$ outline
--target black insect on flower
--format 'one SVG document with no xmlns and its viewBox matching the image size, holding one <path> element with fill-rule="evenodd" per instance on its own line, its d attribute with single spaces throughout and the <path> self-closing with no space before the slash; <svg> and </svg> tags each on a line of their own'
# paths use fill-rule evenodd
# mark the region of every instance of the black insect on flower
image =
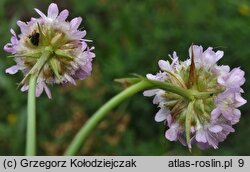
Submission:
<svg viewBox="0 0 250 172">
<path fill-rule="evenodd" d="M 32 44 L 36 46 L 40 45 L 39 44 L 39 38 L 40 34 L 35 31 L 36 32 L 33 32 L 30 36 L 29 34 L 29 38 Z"/>
<path fill-rule="evenodd" d="M 51 94 L 47 84 L 64 84 L 69 83 L 76 84 L 75 80 L 82 80 L 91 74 L 92 68 L 92 61 L 95 55 L 92 51 L 95 47 L 88 47 L 87 42 L 91 40 L 84 39 L 87 31 L 78 29 L 82 21 L 82 17 L 77 17 L 68 22 L 67 18 L 70 12 L 67 10 L 59 11 L 57 4 L 53 3 L 48 6 L 47 16 L 39 10 L 35 9 L 40 16 L 39 18 L 32 17 L 32 20 L 27 22 L 18 21 L 17 24 L 20 28 L 21 32 L 18 36 L 12 28 L 10 31 L 12 35 L 11 42 L 6 44 L 4 48 L 5 51 L 11 53 L 14 57 L 16 64 L 7 69 L 5 73 L 14 74 L 21 70 L 25 76 L 19 84 L 21 86 L 21 91 L 27 91 L 29 88 L 29 80 L 32 75 L 37 77 L 36 95 L 37 97 L 41 95 L 44 90 L 47 94 L 49 98 L 51 98 Z"/>
</svg>

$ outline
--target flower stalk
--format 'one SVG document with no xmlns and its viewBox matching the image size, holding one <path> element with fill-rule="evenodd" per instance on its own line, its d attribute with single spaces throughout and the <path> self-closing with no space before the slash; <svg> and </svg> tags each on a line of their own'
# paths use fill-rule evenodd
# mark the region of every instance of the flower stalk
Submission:
<svg viewBox="0 0 250 172">
<path fill-rule="evenodd" d="M 125 100 L 135 94 L 145 89 L 151 88 L 153 85 L 149 82 L 145 81 L 141 81 L 131 86 L 115 96 L 105 104 L 95 113 L 92 116 L 84 125 L 77 134 L 69 146 L 64 155 L 69 156 L 75 155 L 83 145 L 87 138 L 94 129 L 99 123 L 107 114 L 107 113 L 118 105 Z"/>
<path fill-rule="evenodd" d="M 192 93 L 195 93 L 190 90 L 186 90 L 183 88 L 172 85 L 174 84 L 159 81 L 153 80 L 148 80 L 148 82 L 152 83 L 156 89 L 157 88 L 162 89 L 179 95 L 183 97 L 184 98 L 185 98 L 190 101 L 191 100 L 193 100 L 194 96 Z M 198 92 L 197 95 L 199 94 Z"/>
<path fill-rule="evenodd" d="M 31 75 L 30 77 L 29 84 L 28 98 L 27 111 L 27 126 L 26 145 L 26 155 L 29 156 L 34 156 L 36 153 L 36 104 L 35 100 L 36 96 L 35 97 L 36 89 L 36 84 L 37 78 L 35 75 Z"/>
<path fill-rule="evenodd" d="M 146 79 L 142 79 L 141 81 L 129 87 L 114 97 L 105 104 L 95 113 L 92 116 L 84 125 L 77 134 L 69 146 L 64 155 L 69 156 L 75 155 L 83 145 L 85 141 L 86 141 L 88 137 L 94 129 L 99 123 L 107 114 L 107 113 L 118 105 L 125 100 L 135 94 L 141 91 L 148 89 L 159 88 L 164 89 L 184 97 L 185 98 L 189 100 L 192 100 L 193 95 L 188 91 L 183 89 L 183 88 L 166 83 L 150 80 Z"/>
</svg>

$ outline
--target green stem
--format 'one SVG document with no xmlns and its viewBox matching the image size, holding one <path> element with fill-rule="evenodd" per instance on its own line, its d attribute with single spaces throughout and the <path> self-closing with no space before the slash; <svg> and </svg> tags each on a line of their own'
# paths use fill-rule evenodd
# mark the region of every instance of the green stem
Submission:
<svg viewBox="0 0 250 172">
<path fill-rule="evenodd" d="M 26 146 L 26 155 L 30 156 L 34 156 L 36 153 L 36 101 L 35 103 L 36 95 L 35 97 L 36 89 L 36 82 L 37 78 L 35 75 L 31 75 L 30 77 L 29 84 L 28 98 L 27 113 L 27 127 Z"/>
<path fill-rule="evenodd" d="M 114 108 L 123 101 L 129 97 L 137 93 L 138 92 L 148 88 L 152 87 L 152 83 L 151 85 L 150 83 L 145 81 L 140 81 L 142 82 L 137 83 L 126 89 L 114 97 L 101 107 L 85 124 L 80 130 L 75 137 L 66 151 L 64 155 L 71 156 L 71 155 L 75 155 L 82 146 L 91 132 L 97 125 L 106 115 L 108 112 Z"/>
<path fill-rule="evenodd" d="M 194 98 L 191 90 L 189 90 L 179 87 L 173 85 L 169 83 L 153 80 L 149 80 L 147 81 L 151 83 L 155 86 L 154 87 L 165 90 L 166 91 L 168 91 L 179 95 L 187 99 L 188 100 L 192 100 Z"/>
<path fill-rule="evenodd" d="M 123 101 L 129 97 L 135 94 L 140 91 L 147 89 L 158 88 L 178 94 L 188 99 L 189 100 L 191 100 L 193 96 L 192 95 L 189 91 L 171 84 L 155 81 L 144 79 L 143 80 L 131 86 L 120 93 L 114 97 L 105 104 L 94 114 L 91 117 L 80 130 L 75 137 L 69 146 L 64 155 L 70 156 L 76 154 L 78 150 L 82 147 L 87 138 L 100 121 L 105 117 L 107 113 Z"/>
</svg>

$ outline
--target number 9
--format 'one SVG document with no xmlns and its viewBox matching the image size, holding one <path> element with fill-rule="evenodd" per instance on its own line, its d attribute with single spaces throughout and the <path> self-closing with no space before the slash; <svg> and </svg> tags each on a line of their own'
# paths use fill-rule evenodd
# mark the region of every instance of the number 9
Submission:
<svg viewBox="0 0 250 172">
<path fill-rule="evenodd" d="M 244 166 L 244 160 L 243 159 L 239 159 L 238 162 L 239 165 L 237 166 L 242 167 Z"/>
</svg>

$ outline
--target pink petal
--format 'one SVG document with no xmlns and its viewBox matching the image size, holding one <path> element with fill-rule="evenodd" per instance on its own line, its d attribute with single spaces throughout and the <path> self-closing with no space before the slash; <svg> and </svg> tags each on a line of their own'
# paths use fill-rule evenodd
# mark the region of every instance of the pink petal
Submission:
<svg viewBox="0 0 250 172">
<path fill-rule="evenodd" d="M 217 82 L 222 85 L 225 86 L 226 84 L 225 80 L 223 76 L 219 76 L 217 79 Z"/>
<path fill-rule="evenodd" d="M 158 89 L 154 89 L 150 90 L 147 90 L 143 92 L 143 94 L 144 96 L 149 97 L 156 95 L 156 93 L 160 90 Z"/>
<path fill-rule="evenodd" d="M 38 9 L 35 8 L 35 11 L 44 19 L 46 19 L 47 18 L 45 14 Z"/>
<path fill-rule="evenodd" d="M 225 107 L 227 108 L 223 108 L 221 111 L 222 115 L 227 119 L 231 121 L 233 118 L 233 114 L 234 116 L 233 112 L 233 108 L 231 107 Z"/>
<path fill-rule="evenodd" d="M 239 107 L 245 104 L 246 103 L 248 102 L 243 98 L 242 98 L 240 94 L 237 94 L 235 97 L 235 98 L 237 102 L 235 103 L 235 107 Z"/>
<path fill-rule="evenodd" d="M 222 127 L 218 125 L 214 125 L 214 126 L 209 127 L 209 131 L 214 132 L 212 133 L 217 133 L 222 131 L 223 128 Z"/>
<path fill-rule="evenodd" d="M 223 131 L 229 132 L 227 133 L 234 132 L 235 131 L 233 127 L 232 129 L 232 126 L 225 124 L 219 124 L 223 127 Z"/>
<path fill-rule="evenodd" d="M 206 137 L 209 144 L 210 145 L 215 149 L 219 148 L 218 147 L 218 141 L 212 134 L 208 133 L 207 132 L 207 137 Z"/>
<path fill-rule="evenodd" d="M 70 21 L 70 25 L 71 29 L 76 30 L 77 30 L 81 23 L 82 19 L 81 17 L 76 17 L 78 18 L 75 18 Z"/>
<path fill-rule="evenodd" d="M 219 66 L 215 65 L 213 69 L 212 70 L 219 78 L 220 76 L 220 81 L 223 77 L 223 76 L 227 75 L 229 73 L 230 69 L 231 68 L 227 65 L 225 65 Z"/>
<path fill-rule="evenodd" d="M 11 67 L 6 69 L 5 72 L 9 74 L 13 74 L 17 73 L 19 69 L 17 65 L 15 65 Z"/>
<path fill-rule="evenodd" d="M 11 43 L 7 43 L 4 47 L 4 49 L 3 47 L 4 51 L 11 53 L 15 53 L 15 49 L 14 49 L 12 44 Z"/>
<path fill-rule="evenodd" d="M 234 114 L 233 118 L 231 122 L 233 125 L 239 122 L 240 116 L 241 118 L 241 114 L 240 110 L 236 109 L 234 109 Z"/>
<path fill-rule="evenodd" d="M 64 75 L 64 76 L 67 81 L 75 85 L 76 85 L 76 83 L 74 79 L 70 76 L 67 74 Z"/>
<path fill-rule="evenodd" d="M 216 54 L 216 61 L 220 60 L 223 56 L 224 54 L 224 52 L 222 51 L 217 51 Z"/>
<path fill-rule="evenodd" d="M 45 84 L 44 83 L 44 88 L 47 95 L 49 99 L 52 99 L 51 92 L 47 85 Z"/>
<path fill-rule="evenodd" d="M 12 45 L 17 45 L 18 44 L 18 40 L 17 37 L 13 36 L 12 35 L 11 40 Z"/>
<path fill-rule="evenodd" d="M 230 87 L 235 87 L 235 85 L 238 86 L 240 86 L 244 84 L 245 80 L 244 76 L 245 74 L 245 72 L 238 68 L 235 68 L 230 72 L 229 77 L 226 82 L 228 83 L 226 84 Z"/>
<path fill-rule="evenodd" d="M 195 138 L 197 141 L 198 142 L 206 143 L 207 141 L 204 130 L 201 129 L 197 131 Z"/>
<path fill-rule="evenodd" d="M 155 75 L 149 74 L 146 75 L 147 79 L 152 80 L 157 80 Z"/>
<path fill-rule="evenodd" d="M 87 47 L 87 43 L 84 41 L 81 42 L 82 50 L 83 52 Z"/>
<path fill-rule="evenodd" d="M 189 56 L 191 59 L 192 55 L 192 50 L 195 58 L 195 60 L 196 60 L 200 61 L 201 55 L 202 57 L 203 47 L 202 46 L 192 45 L 191 47 L 190 45 L 189 52 Z"/>
<path fill-rule="evenodd" d="M 21 89 L 22 92 L 27 91 L 29 88 L 29 86 L 27 85 L 23 85 Z"/>
<path fill-rule="evenodd" d="M 17 37 L 17 36 L 14 30 L 11 28 L 10 30 L 11 34 L 15 37 Z"/>
<path fill-rule="evenodd" d="M 73 31 L 71 34 L 72 39 L 80 39 L 84 38 L 85 34 L 86 36 L 86 31 L 74 31 L 74 28 Z"/>
<path fill-rule="evenodd" d="M 176 52 L 174 50 L 172 58 L 170 55 L 170 57 L 172 60 L 172 64 L 174 64 L 178 63 L 178 57 Z"/>
<path fill-rule="evenodd" d="M 172 69 L 172 67 L 168 61 L 160 60 L 158 63 L 159 66 L 161 70 L 166 71 L 171 71 Z"/>
<path fill-rule="evenodd" d="M 161 122 L 167 119 L 167 116 L 170 115 L 170 110 L 166 108 L 162 108 L 156 113 L 155 117 L 155 121 L 157 122 Z"/>
<path fill-rule="evenodd" d="M 165 133 L 165 136 L 168 140 L 173 141 L 175 141 L 177 138 L 177 133 L 175 129 L 170 129 L 172 128 L 168 129 Z"/>
<path fill-rule="evenodd" d="M 57 18 L 59 21 L 65 21 L 69 14 L 69 11 L 65 9 L 64 11 L 63 9 L 62 13 L 61 11 Z"/>
<path fill-rule="evenodd" d="M 48 18 L 50 18 L 54 20 L 54 18 L 55 20 L 58 15 L 59 11 L 57 5 L 55 3 L 51 3 L 48 9 Z"/>
<path fill-rule="evenodd" d="M 221 112 L 219 109 L 220 108 L 215 108 L 211 113 L 211 116 L 214 121 L 216 119 L 220 116 Z"/>
<path fill-rule="evenodd" d="M 167 119 L 167 125 L 170 127 L 172 124 L 173 120 L 171 115 L 168 115 L 166 121 Z"/>
<path fill-rule="evenodd" d="M 208 47 L 207 50 L 204 51 L 202 55 L 202 62 L 206 64 L 203 65 L 209 66 L 214 65 L 216 62 L 216 60 L 214 56 L 215 54 L 213 50 L 212 51 L 212 47 Z"/>
<path fill-rule="evenodd" d="M 29 30 L 29 28 L 26 23 L 25 23 L 21 21 L 17 21 L 17 25 L 19 26 L 22 33 L 27 33 Z"/>
<path fill-rule="evenodd" d="M 43 82 L 38 82 L 36 86 L 36 97 L 38 97 L 42 94 L 44 87 L 43 86 Z"/>
</svg>

